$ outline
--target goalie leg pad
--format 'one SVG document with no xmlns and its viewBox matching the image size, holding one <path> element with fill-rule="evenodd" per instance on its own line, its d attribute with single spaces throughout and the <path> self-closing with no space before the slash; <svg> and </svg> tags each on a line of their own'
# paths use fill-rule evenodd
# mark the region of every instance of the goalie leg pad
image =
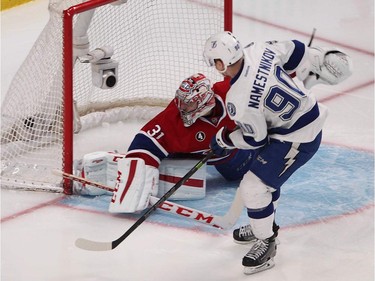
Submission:
<svg viewBox="0 0 375 281">
<path fill-rule="evenodd" d="M 173 187 L 179 180 L 186 175 L 197 162 L 197 160 L 189 159 L 164 159 L 159 167 L 160 174 L 159 181 L 159 186 L 158 193 L 157 197 L 161 197 Z M 200 169 L 177 190 L 170 198 L 172 200 L 195 200 L 204 198 L 206 193 L 206 163 Z"/>
<path fill-rule="evenodd" d="M 132 213 L 143 210 L 149 206 L 150 195 L 155 196 L 157 193 L 159 172 L 157 168 L 145 165 L 144 160 L 139 158 L 124 158 L 119 161 L 118 166 L 118 177 L 117 182 L 113 196 L 109 206 L 109 212 L 114 213 Z"/>
</svg>

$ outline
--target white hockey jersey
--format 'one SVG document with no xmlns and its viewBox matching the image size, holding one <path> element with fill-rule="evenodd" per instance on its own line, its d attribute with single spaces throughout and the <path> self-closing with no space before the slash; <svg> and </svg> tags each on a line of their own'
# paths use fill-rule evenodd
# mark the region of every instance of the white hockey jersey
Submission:
<svg viewBox="0 0 375 281">
<path fill-rule="evenodd" d="M 226 99 L 226 106 L 230 117 L 241 129 L 230 134 L 230 138 L 236 147 L 244 149 L 256 149 L 266 144 L 269 137 L 283 141 L 303 143 L 313 141 L 322 128 L 327 115 L 327 109 L 322 105 L 318 103 L 313 95 L 300 89 L 288 74 L 294 72 L 306 57 L 308 49 L 302 42 L 294 41 L 259 43 L 253 43 L 244 49 L 244 61 L 242 69 L 231 81 L 231 86 Z"/>
</svg>

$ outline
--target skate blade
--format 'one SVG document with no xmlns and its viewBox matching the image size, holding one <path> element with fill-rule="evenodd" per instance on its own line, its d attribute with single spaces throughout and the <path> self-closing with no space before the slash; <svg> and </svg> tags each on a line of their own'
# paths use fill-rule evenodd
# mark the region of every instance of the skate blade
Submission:
<svg viewBox="0 0 375 281">
<path fill-rule="evenodd" d="M 233 240 L 236 244 L 243 245 L 247 245 L 255 242 L 256 240 L 256 238 L 252 239 L 254 240 L 246 241 L 240 241 L 233 239 Z"/>
<path fill-rule="evenodd" d="M 249 275 L 253 274 L 270 269 L 275 266 L 274 260 L 271 257 L 271 259 L 264 263 L 264 264 L 254 267 L 244 267 L 244 274 Z"/>
</svg>

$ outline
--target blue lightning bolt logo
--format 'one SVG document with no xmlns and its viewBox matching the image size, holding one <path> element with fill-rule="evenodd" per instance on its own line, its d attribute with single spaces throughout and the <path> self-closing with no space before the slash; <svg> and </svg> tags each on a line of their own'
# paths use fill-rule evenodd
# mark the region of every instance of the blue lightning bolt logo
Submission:
<svg viewBox="0 0 375 281">
<path fill-rule="evenodd" d="M 279 175 L 279 177 L 286 172 L 286 170 L 290 168 L 295 161 L 295 158 L 299 152 L 298 148 L 300 144 L 298 143 L 292 145 L 289 151 L 284 158 L 286 160 L 284 169 Z"/>
</svg>

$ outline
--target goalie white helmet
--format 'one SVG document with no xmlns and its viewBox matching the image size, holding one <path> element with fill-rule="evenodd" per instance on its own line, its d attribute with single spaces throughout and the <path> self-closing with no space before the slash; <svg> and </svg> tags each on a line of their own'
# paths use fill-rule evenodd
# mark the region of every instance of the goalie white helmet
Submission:
<svg viewBox="0 0 375 281">
<path fill-rule="evenodd" d="M 214 108 L 215 104 L 214 94 L 211 88 L 211 84 L 209 79 L 204 75 L 200 73 L 197 73 L 184 80 L 180 85 L 175 95 L 175 103 L 178 108 L 185 127 L 191 126 L 199 117 L 204 116 L 210 112 Z"/>
<path fill-rule="evenodd" d="M 219 59 L 223 62 L 224 66 L 224 70 L 219 72 L 225 72 L 228 66 L 232 65 L 238 61 L 243 57 L 243 49 L 240 43 L 232 33 L 226 31 L 224 32 L 220 32 L 211 36 L 212 37 L 208 38 L 205 44 L 203 56 L 208 66 L 215 66 L 215 59 Z"/>
</svg>

